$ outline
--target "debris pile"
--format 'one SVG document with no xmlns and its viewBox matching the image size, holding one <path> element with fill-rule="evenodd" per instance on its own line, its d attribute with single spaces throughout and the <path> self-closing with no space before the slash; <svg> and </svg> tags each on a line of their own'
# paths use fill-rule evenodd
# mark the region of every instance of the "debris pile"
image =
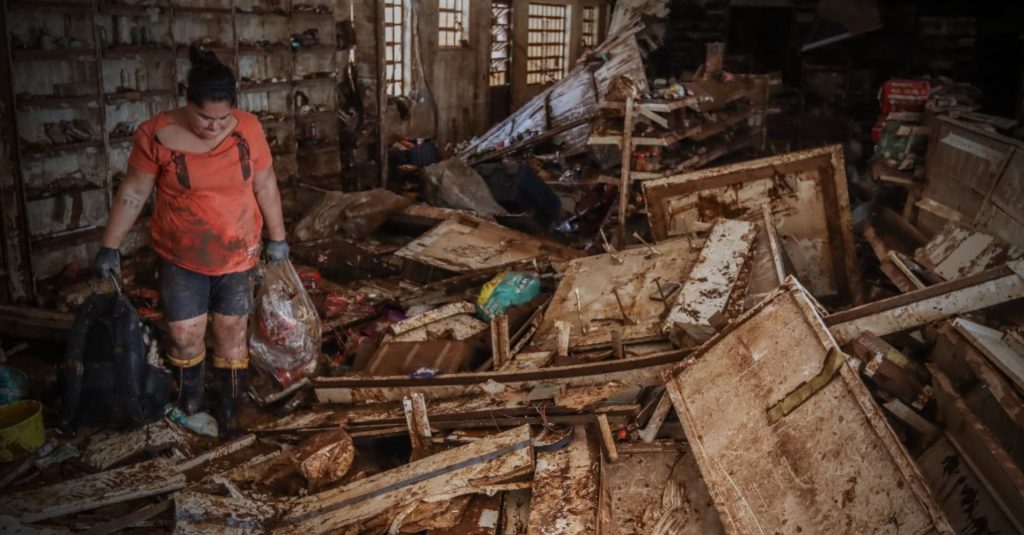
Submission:
<svg viewBox="0 0 1024 535">
<path fill-rule="evenodd" d="M 2 421 L 0 451 L 17 456 L 0 471 L 0 526 L 25 532 L 326 533 L 587 534 L 595 533 L 1014 532 L 1024 527 L 1024 307 L 1023 144 L 960 118 L 936 115 L 928 120 L 924 167 L 901 214 L 879 202 L 864 209 L 855 228 L 842 146 L 831 146 L 707 167 L 712 137 L 725 142 L 759 134 L 752 99 L 766 97 L 768 79 L 725 76 L 711 53 L 698 81 L 673 82 L 652 99 L 640 79 L 601 71 L 641 57 L 635 38 L 640 14 L 663 3 L 620 2 L 609 41 L 595 49 L 595 58 L 546 91 L 541 104 L 466 147 L 462 158 L 422 168 L 432 203 L 423 205 L 385 190 L 326 194 L 298 225 L 288 295 L 302 295 L 293 308 L 253 324 L 253 338 L 291 338 L 318 325 L 319 332 L 293 341 L 294 354 L 264 356 L 264 372 L 251 383 L 243 436 L 223 442 L 171 416 L 135 429 L 79 429 L 77 436 L 41 437 L 33 452 L 17 451 L 16 421 Z M 622 117 L 620 177 L 604 181 L 571 217 L 583 222 L 588 206 L 604 206 L 594 226 L 575 225 L 575 239 L 524 230 L 523 220 L 500 204 L 478 164 L 520 151 L 546 137 L 581 150 Z M 0 307 L 5 328 L 27 337 L 67 336 L 71 318 L 59 313 Z M 631 135 L 693 140 L 654 171 L 638 171 Z M 567 107 L 558 97 L 581 76 L 593 95 L 575 107 L 600 113 L 527 120 Z M 18 398 L 51 369 L 5 374 Z M 13 371 L 33 357 L 23 347 L 4 356 Z M 535 154 L 517 163 L 540 177 L 548 172 Z"/>
</svg>

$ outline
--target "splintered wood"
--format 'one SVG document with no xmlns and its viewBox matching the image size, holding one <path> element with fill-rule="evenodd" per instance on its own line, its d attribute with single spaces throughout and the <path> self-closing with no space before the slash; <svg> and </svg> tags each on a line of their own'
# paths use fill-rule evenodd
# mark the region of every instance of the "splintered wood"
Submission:
<svg viewBox="0 0 1024 535">
<path fill-rule="evenodd" d="M 734 288 L 741 283 L 742 275 L 748 261 L 757 231 L 755 224 L 733 220 L 722 220 L 713 227 L 701 253 L 681 290 L 663 326 L 663 330 L 667 332 L 678 329 L 697 342 L 703 342 L 717 330 L 711 323 L 716 316 L 735 316 L 737 311 L 729 309 L 730 302 L 735 303 Z"/>
<path fill-rule="evenodd" d="M 597 467 L 599 453 L 594 449 L 584 426 L 575 426 L 570 444 L 553 451 L 538 451 L 534 477 L 533 494 L 530 504 L 528 535 L 586 535 L 598 533 L 598 510 L 600 495 L 600 485 Z"/>
<path fill-rule="evenodd" d="M 481 485 L 505 482 L 530 473 L 535 469 L 529 426 L 522 426 L 445 452 L 439 453 L 331 490 L 298 499 L 272 532 L 314 534 L 329 533 L 392 509 L 437 495 L 458 493 L 471 493 Z"/>
<path fill-rule="evenodd" d="M 937 505 L 933 502 L 917 470 L 854 371 L 844 363 L 838 367 L 837 376 L 805 399 L 801 405 L 772 425 L 767 411 L 820 373 L 829 353 L 838 349 L 808 298 L 791 278 L 781 290 L 750 311 L 680 366 L 666 386 L 727 532 L 748 533 L 844 532 L 853 533 L 896 532 L 905 533 L 952 532 Z"/>
<path fill-rule="evenodd" d="M 660 332 L 663 314 L 667 305 L 660 298 L 669 286 L 681 284 L 689 271 L 695 255 L 685 238 L 658 243 L 657 250 L 663 254 L 655 255 L 646 247 L 616 252 L 614 256 L 623 261 L 617 263 L 610 254 L 601 254 L 573 260 L 568 265 L 534 338 L 533 345 L 541 349 L 558 350 L 559 321 L 570 332 L 566 349 L 611 342 L 613 330 L 618 330 L 624 341 L 656 335 Z"/>
</svg>

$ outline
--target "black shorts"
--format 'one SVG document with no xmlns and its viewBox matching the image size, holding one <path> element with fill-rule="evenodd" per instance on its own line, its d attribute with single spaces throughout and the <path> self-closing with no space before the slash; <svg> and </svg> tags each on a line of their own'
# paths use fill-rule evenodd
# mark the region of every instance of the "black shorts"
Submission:
<svg viewBox="0 0 1024 535">
<path fill-rule="evenodd" d="M 215 276 L 206 275 L 194 272 L 161 259 L 159 269 L 161 306 L 166 320 L 171 322 L 186 320 L 200 316 L 210 311 L 229 316 L 247 316 L 251 310 L 253 299 L 253 287 L 251 270 Z"/>
</svg>

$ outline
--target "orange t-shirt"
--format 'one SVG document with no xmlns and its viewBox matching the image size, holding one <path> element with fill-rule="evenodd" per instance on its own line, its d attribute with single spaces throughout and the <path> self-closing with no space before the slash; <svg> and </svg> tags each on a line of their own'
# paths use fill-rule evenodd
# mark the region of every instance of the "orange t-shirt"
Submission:
<svg viewBox="0 0 1024 535">
<path fill-rule="evenodd" d="M 207 153 L 194 153 L 171 150 L 156 139 L 155 133 L 169 123 L 164 112 L 138 126 L 134 135 L 132 152 L 127 163 L 140 172 L 157 176 L 155 205 L 151 222 L 152 246 L 158 255 L 169 262 L 192 271 L 212 276 L 244 271 L 254 267 L 258 259 L 263 219 L 253 191 L 253 174 L 266 169 L 272 164 L 271 152 L 261 125 L 255 115 L 235 109 L 237 125 L 216 148 Z"/>
</svg>

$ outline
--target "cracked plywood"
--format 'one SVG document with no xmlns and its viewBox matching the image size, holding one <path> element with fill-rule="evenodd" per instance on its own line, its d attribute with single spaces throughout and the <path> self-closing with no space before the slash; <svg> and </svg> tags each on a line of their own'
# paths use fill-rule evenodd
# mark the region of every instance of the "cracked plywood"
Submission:
<svg viewBox="0 0 1024 535">
<path fill-rule="evenodd" d="M 589 439 L 586 426 L 575 426 L 572 438 L 568 445 L 557 450 L 538 452 L 536 462 L 528 526 L 528 535 L 587 535 L 598 533 L 598 514 L 601 490 L 598 471 L 599 453 Z"/>
<path fill-rule="evenodd" d="M 841 146 L 835 145 L 682 174 L 642 183 L 653 236 L 658 240 L 705 231 L 718 218 L 759 219 L 763 205 L 769 208 L 785 254 L 790 260 L 796 276 L 818 297 L 856 298 L 860 284 L 856 266 L 854 246 Z"/>
<path fill-rule="evenodd" d="M 659 243 L 656 248 L 660 255 L 653 253 L 646 247 L 576 259 L 569 263 L 532 343 L 533 347 L 546 350 L 555 350 L 557 333 L 555 326 L 558 321 L 566 322 L 570 327 L 569 344 L 571 348 L 611 342 L 612 330 L 619 330 L 626 341 L 660 334 L 663 314 L 666 308 L 665 302 L 660 299 L 659 282 L 666 293 L 671 284 L 682 284 L 697 254 L 688 239 L 676 239 Z M 623 320 L 623 310 L 628 318 L 636 322 L 631 324 Z M 579 299 L 579 313 L 577 309 L 577 290 Z"/>
<path fill-rule="evenodd" d="M 951 533 L 948 523 L 930 495 L 918 471 L 852 367 L 841 363 L 836 375 L 791 412 L 774 423 L 769 423 L 768 410 L 819 374 L 836 343 L 817 314 L 812 301 L 791 277 L 781 290 L 743 316 L 678 367 L 666 386 L 727 533 L 752 533 L 840 532 L 849 533 Z"/>
<path fill-rule="evenodd" d="M 461 216 L 446 220 L 397 251 L 394 255 L 431 266 L 459 273 L 502 266 L 534 259 L 546 258 L 553 261 L 566 260 L 577 257 L 580 253 L 564 246 L 536 238 L 482 219 Z"/>
</svg>

